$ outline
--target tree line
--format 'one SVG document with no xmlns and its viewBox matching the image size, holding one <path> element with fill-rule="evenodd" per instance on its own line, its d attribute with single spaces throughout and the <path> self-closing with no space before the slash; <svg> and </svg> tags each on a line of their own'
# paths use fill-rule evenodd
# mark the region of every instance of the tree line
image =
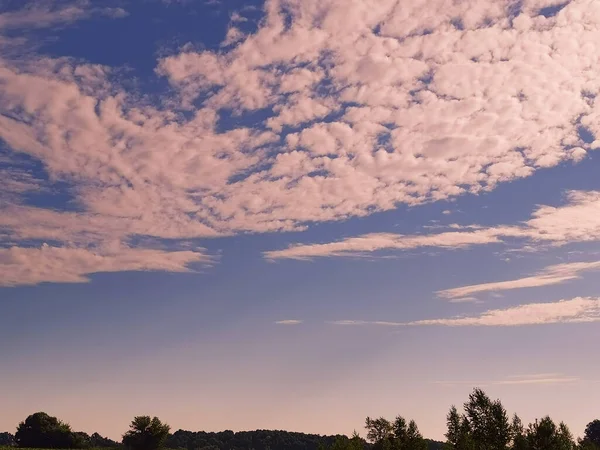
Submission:
<svg viewBox="0 0 600 450">
<path fill-rule="evenodd" d="M 116 442 L 97 433 L 90 434 L 73 431 L 68 424 L 43 412 L 32 414 L 19 424 L 15 435 L 0 432 L 0 446 L 9 447 L 54 449 L 75 449 L 108 448 L 125 450 L 158 450 L 162 449 L 193 450 L 600 450 L 600 420 L 594 420 L 587 425 L 582 438 L 575 440 L 569 428 L 562 422 L 556 424 L 548 415 L 525 426 L 516 414 L 510 418 L 500 400 L 493 400 L 480 389 L 474 389 L 460 411 L 453 405 L 447 416 L 446 442 L 441 442 L 425 439 L 420 432 L 415 421 L 398 416 L 392 421 L 382 417 L 376 418 L 367 417 L 365 421 L 366 440 L 356 432 L 350 437 L 340 435 L 328 436 L 280 431 L 259 430 L 246 432 L 225 431 L 216 433 L 179 430 L 170 434 L 170 427 L 156 417 L 138 416 L 133 419 L 127 432 L 123 434 L 121 442 Z"/>
</svg>

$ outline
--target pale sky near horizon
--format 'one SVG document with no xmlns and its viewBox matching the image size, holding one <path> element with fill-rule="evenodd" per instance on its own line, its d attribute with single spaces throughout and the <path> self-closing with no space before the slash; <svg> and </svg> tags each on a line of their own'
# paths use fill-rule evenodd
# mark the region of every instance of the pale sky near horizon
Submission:
<svg viewBox="0 0 600 450">
<path fill-rule="evenodd" d="M 42 410 L 69 422 L 74 429 L 119 438 L 135 414 L 157 415 L 175 430 L 280 429 L 325 434 L 361 432 L 366 415 L 415 419 L 426 437 L 442 439 L 449 406 L 463 403 L 474 386 L 480 386 L 527 422 L 548 414 L 567 423 L 576 436 L 599 414 L 600 361 L 596 356 L 600 325 L 600 127 L 600 3 L 596 0 L 265 0 L 0 0 L 0 431 L 12 431 L 29 414 Z"/>
</svg>

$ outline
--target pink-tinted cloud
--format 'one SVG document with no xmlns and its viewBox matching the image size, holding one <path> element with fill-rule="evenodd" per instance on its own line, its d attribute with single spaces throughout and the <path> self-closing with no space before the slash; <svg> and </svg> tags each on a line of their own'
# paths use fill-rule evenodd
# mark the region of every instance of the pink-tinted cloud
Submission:
<svg viewBox="0 0 600 450">
<path fill-rule="evenodd" d="M 0 13 L 0 30 L 22 28 L 41 28 L 71 23 L 95 15 L 102 15 L 114 18 L 121 18 L 126 16 L 127 12 L 121 8 L 104 8 L 93 7 L 90 1 L 82 0 L 78 0 L 66 5 L 59 5 L 52 1 L 45 2 L 33 1 L 30 2 L 24 1 L 22 9 L 16 11 Z"/>
<path fill-rule="evenodd" d="M 454 326 L 511 326 L 544 325 L 562 323 L 584 323 L 600 321 L 600 298 L 575 298 L 573 299 L 547 303 L 531 303 L 503 309 L 489 310 L 477 316 L 452 318 L 420 320 L 408 323 L 408 325 L 422 326 L 429 325 Z"/>
<path fill-rule="evenodd" d="M 106 241 L 126 242 L 138 233 L 160 238 L 201 238 L 245 232 L 301 230 L 315 222 L 342 220 L 394 208 L 399 204 L 415 204 L 493 189 L 497 185 L 567 161 L 580 162 L 597 143 L 584 142 L 576 131 L 583 125 L 594 135 L 600 135 L 600 110 L 594 96 L 600 91 L 599 3 L 591 0 L 573 0 L 552 18 L 538 14 L 550 1 L 526 0 L 515 18 L 503 1 L 410 0 L 399 7 L 397 1 L 267 0 L 264 19 L 256 33 L 243 37 L 232 28 L 225 47 L 217 52 L 193 50 L 191 46 L 157 61 L 156 74 L 167 79 L 177 93 L 151 107 L 110 78 L 111 69 L 58 58 L 0 59 L 0 137 L 12 149 L 41 160 L 51 180 L 69 184 L 79 213 L 51 211 L 26 206 L 18 195 L 1 196 L 2 224 L 10 240 L 51 238 L 59 244 L 98 248 Z M 579 192 L 571 198 L 578 225 L 568 225 L 564 209 L 541 208 L 527 225 L 424 236 L 370 235 L 345 242 L 271 252 L 266 256 L 301 258 L 372 251 L 379 248 L 460 247 L 498 241 L 514 234 L 533 240 L 560 242 L 588 239 L 600 230 L 595 218 L 594 193 Z M 64 7 L 32 7 L 0 16 L 0 29 L 65 24 L 99 13 L 117 17 L 125 11 L 98 9 L 83 0 Z M 222 110 L 238 114 L 266 110 L 268 117 L 251 125 L 222 131 L 217 125 Z M 12 175 L 14 193 L 24 192 L 23 177 Z M 27 180 L 28 186 L 36 186 L 37 180 Z M 199 95 L 206 99 L 197 107 Z"/>
<path fill-rule="evenodd" d="M 333 243 L 317 244 L 293 245 L 285 249 L 265 252 L 264 256 L 268 259 L 309 259 L 317 257 L 329 257 L 352 256 L 362 253 L 397 249 L 402 250 L 426 247 L 449 248 L 459 249 L 479 245 L 485 245 L 505 242 L 510 239 L 520 239 L 532 245 L 542 244 L 559 246 L 571 242 L 600 241 L 600 191 L 577 191 L 568 193 L 566 204 L 558 207 L 540 206 L 533 213 L 531 219 L 520 225 L 501 225 L 494 227 L 467 226 L 469 227 L 452 226 L 457 230 L 419 235 L 402 235 L 386 233 L 377 233 L 354 237 Z M 535 283 L 534 278 L 520 283 Z"/>
<path fill-rule="evenodd" d="M 0 249 L 0 268 L 2 275 L 0 282 L 0 286 L 34 285 L 44 282 L 77 283 L 89 281 L 87 275 L 102 272 L 137 271 L 156 271 L 187 272 L 191 270 L 187 267 L 193 263 L 211 263 L 213 259 L 200 251 L 165 251 L 149 249 L 135 249 L 119 246 L 115 248 L 92 251 L 81 248 L 61 248 L 44 245 L 39 248 L 22 248 L 16 247 L 4 249 Z"/>
<path fill-rule="evenodd" d="M 434 384 L 437 384 L 450 386 L 454 385 L 483 386 L 497 385 L 501 386 L 520 385 L 539 385 L 543 386 L 550 385 L 555 385 L 587 382 L 588 380 L 584 380 L 579 377 L 567 375 L 559 373 L 538 373 L 540 374 L 517 375 L 509 376 L 501 379 L 482 381 L 439 381 Z"/>
<path fill-rule="evenodd" d="M 591 271 L 600 269 L 600 262 L 595 261 L 591 262 L 579 262 L 554 265 L 545 268 L 541 271 L 534 275 L 507 281 L 485 283 L 448 289 L 437 292 L 438 296 L 456 301 L 483 292 L 494 292 L 517 289 L 554 285 L 580 278 L 582 273 L 586 271 Z"/>
<path fill-rule="evenodd" d="M 600 322 L 600 298 L 585 298 L 579 297 L 573 299 L 554 302 L 525 304 L 504 309 L 489 310 L 479 315 L 447 318 L 418 320 L 411 322 L 393 322 L 350 320 L 341 320 L 328 323 L 336 325 L 357 326 L 357 325 L 368 326 L 400 327 L 407 326 L 446 326 L 451 327 L 478 326 L 509 327 L 516 326 L 545 325 L 563 323 L 579 323 Z"/>
</svg>

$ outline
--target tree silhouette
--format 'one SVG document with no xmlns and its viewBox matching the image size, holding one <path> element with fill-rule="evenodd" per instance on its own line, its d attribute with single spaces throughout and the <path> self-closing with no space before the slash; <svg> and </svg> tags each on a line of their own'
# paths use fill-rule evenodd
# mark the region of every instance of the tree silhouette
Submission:
<svg viewBox="0 0 600 450">
<path fill-rule="evenodd" d="M 600 450 L 600 420 L 594 420 L 587 425 L 585 430 L 584 435 L 582 442 L 582 445 L 587 445 L 588 448 L 593 448 L 595 447 Z"/>
<path fill-rule="evenodd" d="M 373 444 L 373 450 L 427 450 L 427 443 L 419 431 L 416 424 L 412 419 L 409 423 L 401 416 L 397 416 L 393 424 L 383 417 L 376 419 L 366 418 L 367 437 Z"/>
<path fill-rule="evenodd" d="M 19 447 L 40 448 L 63 449 L 81 448 L 85 445 L 72 431 L 69 425 L 43 412 L 37 412 L 27 417 L 25 421 L 20 423 L 15 434 L 15 441 Z"/>
<path fill-rule="evenodd" d="M 576 447 L 572 436 L 567 426 L 561 422 L 558 427 L 556 425 L 550 417 L 547 416 L 529 425 L 527 432 L 527 439 L 530 450 L 572 450 Z"/>
<path fill-rule="evenodd" d="M 15 443 L 14 436 L 11 434 L 7 432 L 0 432 L 0 446 L 13 446 Z"/>
<path fill-rule="evenodd" d="M 136 416 L 133 420 L 130 426 L 130 430 L 123 435 L 123 444 L 128 448 L 132 450 L 157 450 L 163 448 L 166 441 L 169 435 L 170 428 L 168 424 L 164 424 L 156 417 L 151 419 L 150 416 Z"/>
</svg>

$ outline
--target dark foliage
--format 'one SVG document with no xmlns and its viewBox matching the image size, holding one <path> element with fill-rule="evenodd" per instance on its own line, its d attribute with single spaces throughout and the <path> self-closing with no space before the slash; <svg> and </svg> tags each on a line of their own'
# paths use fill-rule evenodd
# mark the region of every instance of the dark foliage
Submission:
<svg viewBox="0 0 600 450">
<path fill-rule="evenodd" d="M 43 412 L 39 412 L 29 416 L 25 421 L 19 424 L 15 437 L 16 444 L 20 447 L 37 448 L 64 449 L 75 449 L 85 447 L 85 443 L 80 436 L 72 431 L 69 425 Z"/>
<path fill-rule="evenodd" d="M 0 432 L 0 446 L 3 446 L 8 447 L 16 445 L 16 443 L 13 435 L 7 432 Z"/>
<path fill-rule="evenodd" d="M 102 436 L 97 432 L 92 434 L 89 438 L 90 447 L 95 448 L 117 448 L 121 446 L 121 444 L 111 439 Z"/>
<path fill-rule="evenodd" d="M 444 442 L 427 439 L 425 439 L 425 441 L 427 445 L 427 450 L 442 450 L 446 447 L 445 446 Z"/>
<path fill-rule="evenodd" d="M 110 439 L 102 436 L 98 433 L 93 433 L 91 436 L 84 432 L 74 432 L 75 440 L 77 444 L 77 448 L 108 448 L 115 449 L 123 446 L 119 443 Z"/>
<path fill-rule="evenodd" d="M 179 430 L 168 438 L 166 444 L 167 448 L 195 450 L 205 449 L 224 450 L 240 450 L 244 449 L 263 450 L 317 450 L 332 447 L 336 440 L 336 436 L 324 436 L 284 431 L 275 431 L 265 430 L 247 431 L 234 433 L 233 431 L 213 432 L 195 432 Z"/>
<path fill-rule="evenodd" d="M 123 435 L 123 445 L 132 450 L 157 450 L 163 448 L 169 435 L 170 428 L 168 424 L 163 424 L 157 417 L 151 418 L 148 416 L 136 416 L 130 425 L 130 430 Z"/>
<path fill-rule="evenodd" d="M 588 447 L 586 448 L 596 448 L 600 450 L 600 420 L 594 420 L 587 425 L 585 431 L 582 443 Z"/>
<path fill-rule="evenodd" d="M 176 449 L 199 450 L 312 450 L 356 448 L 351 446 L 353 439 L 341 435 L 329 436 L 274 430 L 262 430 L 238 432 L 229 431 L 217 432 L 194 432 L 182 430 L 178 430 L 168 438 L 165 444 L 167 448 Z M 427 440 L 428 450 L 439 450 L 443 449 L 443 443 Z M 371 449 L 372 445 L 360 438 L 360 448 L 367 450 Z"/>
<path fill-rule="evenodd" d="M 517 415 L 513 416 L 512 422 L 509 421 L 506 411 L 499 400 L 492 401 L 481 389 L 475 389 L 469 397 L 469 401 L 464 404 L 464 414 L 460 414 L 453 405 L 447 416 L 447 450 L 576 450 L 594 450 L 582 445 L 577 446 L 569 429 L 563 422 L 557 424 L 548 416 L 529 424 L 526 429 Z"/>
</svg>

